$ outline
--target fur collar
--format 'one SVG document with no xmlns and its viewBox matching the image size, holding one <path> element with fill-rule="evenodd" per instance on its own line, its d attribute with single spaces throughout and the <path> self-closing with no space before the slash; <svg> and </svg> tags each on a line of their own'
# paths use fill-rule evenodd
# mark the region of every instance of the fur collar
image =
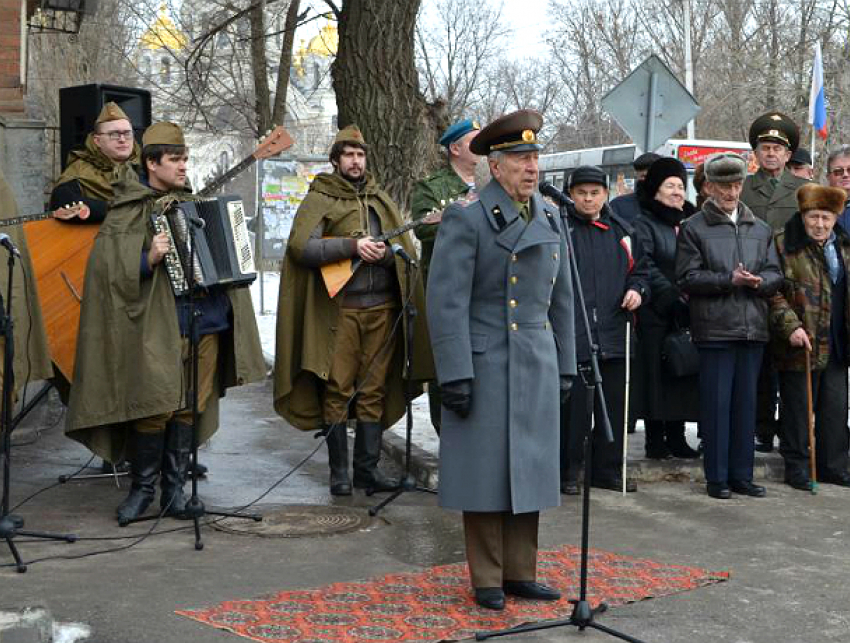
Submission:
<svg viewBox="0 0 850 643">
<path fill-rule="evenodd" d="M 680 225 L 681 221 L 689 217 L 695 213 L 696 209 L 690 202 L 686 200 L 683 205 L 683 209 L 679 210 L 665 205 L 656 199 L 645 194 L 645 192 L 639 191 L 638 193 L 639 203 L 643 211 L 664 224 L 673 227 Z"/>
</svg>

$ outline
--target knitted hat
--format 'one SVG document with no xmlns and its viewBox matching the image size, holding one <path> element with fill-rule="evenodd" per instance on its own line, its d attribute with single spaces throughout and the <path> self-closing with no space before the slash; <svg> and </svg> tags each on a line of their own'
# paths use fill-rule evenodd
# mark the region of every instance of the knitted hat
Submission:
<svg viewBox="0 0 850 643">
<path fill-rule="evenodd" d="M 845 204 L 847 200 L 847 193 L 841 188 L 823 186 L 813 183 L 808 183 L 798 188 L 796 195 L 800 213 L 804 213 L 809 210 L 823 210 L 833 212 L 839 217 L 844 210 Z"/>
<path fill-rule="evenodd" d="M 661 156 L 653 152 L 646 152 L 635 158 L 632 164 L 634 169 L 637 171 L 647 170 L 653 163 L 661 157 Z"/>
<path fill-rule="evenodd" d="M 584 165 L 576 168 L 570 175 L 568 179 L 568 187 L 571 191 L 576 185 L 585 184 L 597 184 L 608 190 L 608 177 L 603 170 L 598 167 L 589 165 Z"/>
<path fill-rule="evenodd" d="M 652 163 L 642 183 L 642 189 L 647 196 L 654 197 L 665 180 L 671 177 L 676 177 L 680 179 L 685 187 L 687 186 L 687 172 L 684 165 L 677 159 L 670 157 L 661 157 Z"/>
</svg>

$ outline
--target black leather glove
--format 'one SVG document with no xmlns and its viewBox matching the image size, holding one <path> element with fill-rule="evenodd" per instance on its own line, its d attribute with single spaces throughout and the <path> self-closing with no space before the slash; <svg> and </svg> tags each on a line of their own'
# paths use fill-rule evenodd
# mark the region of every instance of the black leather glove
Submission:
<svg viewBox="0 0 850 643">
<path fill-rule="evenodd" d="M 560 404 L 563 405 L 569 401 L 571 394 L 573 382 L 573 376 L 561 375 L 560 378 Z"/>
<path fill-rule="evenodd" d="M 462 418 L 466 418 L 470 413 L 472 398 L 472 379 L 467 379 L 447 383 L 440 385 L 441 403 L 447 409 L 452 411 Z"/>
</svg>

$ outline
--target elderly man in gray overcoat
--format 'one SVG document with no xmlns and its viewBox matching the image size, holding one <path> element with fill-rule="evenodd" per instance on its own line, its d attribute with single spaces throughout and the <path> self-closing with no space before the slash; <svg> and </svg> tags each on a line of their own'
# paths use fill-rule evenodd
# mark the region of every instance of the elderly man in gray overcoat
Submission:
<svg viewBox="0 0 850 643">
<path fill-rule="evenodd" d="M 444 411 L 440 450 L 440 506 L 463 511 L 467 558 L 477 603 L 487 609 L 504 609 L 505 594 L 537 600 L 558 600 L 561 593 L 536 581 L 537 545 L 539 510 L 559 505 L 559 401 L 567 396 L 576 370 L 572 285 L 565 238 L 557 211 L 542 200 L 536 189 L 538 178 L 538 134 L 543 118 L 532 110 L 522 110 L 503 116 L 480 131 L 469 147 L 477 154 L 487 155 L 492 179 L 481 192 L 478 201 L 466 206 L 454 205 L 447 210 L 438 230 L 427 288 L 428 321 Z"/>
</svg>

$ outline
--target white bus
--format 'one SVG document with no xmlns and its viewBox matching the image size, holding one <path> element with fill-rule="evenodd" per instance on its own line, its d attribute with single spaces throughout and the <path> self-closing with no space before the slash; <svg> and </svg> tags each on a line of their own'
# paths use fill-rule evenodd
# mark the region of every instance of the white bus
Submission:
<svg viewBox="0 0 850 643">
<path fill-rule="evenodd" d="M 564 189 L 567 178 L 576 167 L 583 165 L 595 165 L 604 170 L 608 176 L 610 185 L 609 199 L 633 191 L 635 173 L 631 163 L 640 153 L 635 144 L 622 144 L 541 155 L 539 161 L 541 179 L 551 182 L 560 190 Z M 728 141 L 693 139 L 671 139 L 655 151 L 660 155 L 674 157 L 681 161 L 687 169 L 689 178 L 693 178 L 694 168 L 712 154 L 720 152 L 731 152 L 741 154 L 748 162 L 752 173 L 756 169 L 754 156 L 748 143 Z M 693 201 L 694 195 L 692 181 L 689 181 L 688 198 Z"/>
</svg>

